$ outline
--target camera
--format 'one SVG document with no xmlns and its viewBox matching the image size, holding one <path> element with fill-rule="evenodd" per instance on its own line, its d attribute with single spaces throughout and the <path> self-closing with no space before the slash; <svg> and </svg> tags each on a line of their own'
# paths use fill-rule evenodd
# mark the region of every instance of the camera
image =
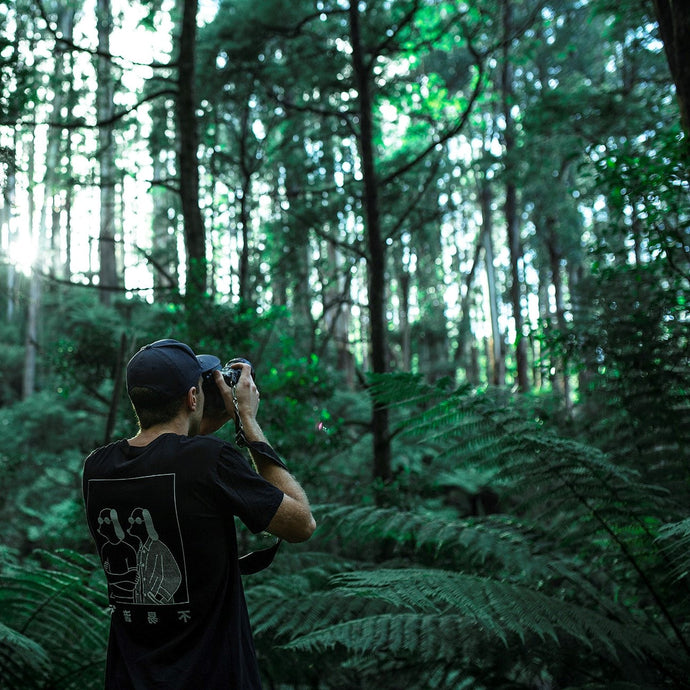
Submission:
<svg viewBox="0 0 690 690">
<path fill-rule="evenodd" d="M 232 368 L 232 364 L 242 363 L 250 365 L 252 378 L 255 378 L 255 371 L 253 365 L 246 359 L 238 357 L 230 360 L 221 368 L 220 364 L 212 370 L 206 372 L 203 376 L 203 388 L 205 403 L 205 407 L 212 411 L 221 412 L 225 409 L 225 405 L 222 396 L 214 378 L 213 373 L 216 369 L 220 370 L 227 385 L 232 386 L 236 385 L 241 375 L 241 369 Z"/>
</svg>

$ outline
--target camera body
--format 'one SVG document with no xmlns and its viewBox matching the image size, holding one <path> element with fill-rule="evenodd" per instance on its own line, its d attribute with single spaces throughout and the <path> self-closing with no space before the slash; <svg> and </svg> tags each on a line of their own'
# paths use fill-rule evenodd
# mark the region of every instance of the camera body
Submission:
<svg viewBox="0 0 690 690">
<path fill-rule="evenodd" d="M 255 378 L 255 373 L 253 365 L 246 359 L 238 357 L 230 360 L 222 367 L 217 367 L 203 375 L 203 388 L 205 403 L 205 407 L 215 412 L 221 412 L 225 409 L 225 405 L 222 396 L 213 376 L 213 371 L 219 369 L 226 383 L 231 387 L 236 385 L 241 375 L 241 369 L 232 368 L 232 365 L 238 363 L 250 364 L 252 378 Z"/>
</svg>

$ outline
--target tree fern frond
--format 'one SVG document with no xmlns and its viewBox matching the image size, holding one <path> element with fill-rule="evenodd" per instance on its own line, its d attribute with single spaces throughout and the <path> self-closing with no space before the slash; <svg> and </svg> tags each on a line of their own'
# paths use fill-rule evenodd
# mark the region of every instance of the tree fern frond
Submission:
<svg viewBox="0 0 690 690">
<path fill-rule="evenodd" d="M 659 540 L 665 553 L 669 556 L 673 564 L 672 574 L 678 580 L 686 579 L 690 573 L 690 517 L 678 522 L 664 525 L 659 532 Z"/>
<path fill-rule="evenodd" d="M 337 576 L 334 581 L 338 591 L 351 596 L 381 599 L 398 609 L 406 608 L 420 614 L 456 615 L 475 625 L 485 636 L 496 637 L 505 642 L 509 632 L 523 640 L 529 635 L 535 635 L 543 640 L 550 638 L 557 643 L 564 635 L 588 649 L 605 649 L 614 658 L 619 648 L 641 658 L 645 653 L 669 659 L 680 655 L 664 638 L 649 633 L 629 620 L 621 622 L 612 620 L 596 611 L 550 596 L 526 587 L 475 576 L 436 570 L 419 570 L 384 570 L 355 572 Z"/>
<path fill-rule="evenodd" d="M 449 379 L 440 379 L 433 384 L 429 384 L 420 379 L 417 375 L 405 372 L 393 372 L 384 375 L 376 374 L 369 374 L 369 391 L 380 404 L 391 406 L 407 405 L 411 403 L 422 406 L 426 406 L 448 396 L 452 383 Z M 469 386 L 465 386 L 461 390 L 466 393 L 470 390 Z"/>
<path fill-rule="evenodd" d="M 373 604 L 362 599 L 351 598 L 331 591 L 312 592 L 307 596 L 305 592 L 296 600 L 294 591 L 291 598 L 282 598 L 269 591 L 257 591 L 248 600 L 253 629 L 256 636 L 269 633 L 274 637 L 288 640 L 300 635 L 304 635 L 316 629 L 365 615 L 366 611 L 372 612 L 385 610 L 384 602 L 377 602 Z"/>
<path fill-rule="evenodd" d="M 68 550 L 54 554 L 38 553 L 44 564 L 9 568 L 0 575 L 0 617 L 5 625 L 20 633 L 41 647 L 50 658 L 52 664 L 51 679 L 62 678 L 61 684 L 54 687 L 69 688 L 87 687 L 86 675 L 92 679 L 100 677 L 100 668 L 104 661 L 109 619 L 106 613 L 107 600 L 105 587 L 90 585 L 95 569 L 101 569 L 94 561 Z"/>
<path fill-rule="evenodd" d="M 544 517 L 549 509 L 552 516 L 573 510 L 574 519 L 618 520 L 622 524 L 630 524 L 631 519 L 641 519 L 666 505 L 668 490 L 642 482 L 639 472 L 614 464 L 606 454 L 591 446 L 558 436 L 541 428 L 538 421 L 521 415 L 519 403 L 505 406 L 505 396 L 497 394 L 477 395 L 454 394 L 432 407 L 424 410 L 400 426 L 400 433 L 415 439 L 418 444 L 429 445 L 438 462 L 461 464 L 480 473 L 493 474 L 491 486 L 500 486 L 502 493 L 519 499 L 522 511 L 538 509 Z"/>
<path fill-rule="evenodd" d="M 477 634 L 478 630 L 464 616 L 409 613 L 386 613 L 356 619 L 319 628 L 286 644 L 284 648 L 309 652 L 316 652 L 334 648 L 339 645 L 356 654 L 415 655 L 427 662 L 455 658 L 463 647 L 463 642 Z"/>
<path fill-rule="evenodd" d="M 0 687 L 28 688 L 33 686 L 33 681 L 37 681 L 36 686 L 46 678 L 51 664 L 49 656 L 42 646 L 30 638 L 0 622 L 0 677 L 3 681 Z"/>
<path fill-rule="evenodd" d="M 337 538 L 353 546 L 384 540 L 393 541 L 417 555 L 419 564 L 432 564 L 478 571 L 490 570 L 524 581 L 550 578 L 556 570 L 557 563 L 561 572 L 568 572 L 571 578 L 576 578 L 578 569 L 572 557 L 563 549 L 556 555 L 552 548 L 553 542 L 540 526 L 528 524 L 513 517 L 500 514 L 481 517 L 450 520 L 423 511 L 403 511 L 393 508 L 381 508 L 373 506 L 334 506 L 323 510 L 324 518 L 320 523 L 319 532 L 321 539 Z M 573 534 L 572 540 L 581 548 L 582 529 Z M 566 533 L 562 529 L 559 533 L 559 543 L 563 542 Z"/>
</svg>

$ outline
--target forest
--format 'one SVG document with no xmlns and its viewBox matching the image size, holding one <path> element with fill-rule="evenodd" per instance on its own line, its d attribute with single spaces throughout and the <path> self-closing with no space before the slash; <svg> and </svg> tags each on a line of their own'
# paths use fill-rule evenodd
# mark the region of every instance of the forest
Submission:
<svg viewBox="0 0 690 690">
<path fill-rule="evenodd" d="M 575 689 L 634 690 L 690 687 L 690 3 L 662 0 L 0 0 L 0 689 L 88 690 L 102 688 L 109 620 L 105 579 L 85 522 L 80 480 L 84 458 L 96 447 L 137 432 L 124 384 L 125 363 L 143 344 L 170 336 L 226 360 L 239 355 L 252 361 L 261 393 L 261 427 L 308 493 L 319 528 L 309 542 L 282 546 L 272 566 L 243 580 L 266 690 Z M 238 526 L 242 550 L 267 542 Z"/>
</svg>

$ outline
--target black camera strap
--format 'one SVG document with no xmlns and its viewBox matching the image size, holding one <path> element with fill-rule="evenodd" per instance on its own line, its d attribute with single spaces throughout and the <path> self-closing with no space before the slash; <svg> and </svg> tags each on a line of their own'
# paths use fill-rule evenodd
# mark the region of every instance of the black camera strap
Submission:
<svg viewBox="0 0 690 690">
<path fill-rule="evenodd" d="M 233 397 L 233 402 L 235 409 L 235 442 L 237 446 L 248 448 L 254 470 L 258 472 L 254 456 L 254 452 L 276 464 L 287 471 L 287 467 L 271 446 L 264 442 L 252 442 L 247 440 L 239 413 L 239 407 L 235 391 L 235 385 L 231 386 Z M 251 552 L 237 559 L 241 575 L 252 574 L 260 571 L 271 565 L 277 552 L 282 540 L 278 538 L 275 543 L 270 547 Z"/>
<path fill-rule="evenodd" d="M 270 547 L 251 552 L 243 556 L 238 559 L 239 568 L 242 575 L 252 574 L 260 571 L 270 566 L 281 543 L 282 539 L 277 539 L 275 543 Z"/>
<path fill-rule="evenodd" d="M 252 457 L 252 462 L 254 469 L 258 472 L 253 456 L 252 451 L 271 461 L 283 469 L 288 470 L 286 465 L 271 446 L 264 442 L 252 441 L 248 441 L 245 434 L 239 412 L 239 407 L 235 391 L 235 385 L 231 386 L 235 411 L 235 442 L 237 446 L 248 448 Z"/>
</svg>

